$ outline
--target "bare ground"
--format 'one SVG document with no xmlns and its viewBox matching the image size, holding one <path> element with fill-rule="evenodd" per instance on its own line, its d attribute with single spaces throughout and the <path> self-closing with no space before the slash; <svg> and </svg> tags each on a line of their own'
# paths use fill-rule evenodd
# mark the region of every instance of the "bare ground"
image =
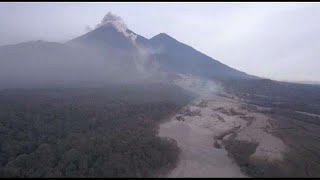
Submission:
<svg viewBox="0 0 320 180">
<path fill-rule="evenodd" d="M 159 136 L 172 138 L 176 140 L 181 151 L 180 160 L 177 167 L 170 172 L 166 177 L 281 177 L 320 177 L 320 115 L 311 114 L 295 111 L 282 111 L 276 108 L 269 108 L 248 104 L 244 99 L 223 92 L 219 86 L 213 82 L 207 83 L 194 77 L 184 76 L 181 81 L 176 82 L 178 85 L 199 95 L 199 98 L 192 102 L 181 111 L 176 114 L 165 123 L 160 125 Z"/>
<path fill-rule="evenodd" d="M 181 150 L 179 165 L 169 173 L 167 177 L 243 177 L 254 174 L 260 175 L 258 169 L 253 165 L 247 163 L 251 161 L 267 160 L 271 162 L 273 161 L 282 160 L 286 145 L 278 138 L 265 131 L 270 127 L 269 118 L 256 112 L 251 112 L 241 109 L 237 100 L 227 98 L 213 95 L 208 101 L 200 98 L 192 102 L 179 113 L 169 121 L 160 125 L 159 136 L 172 138 L 176 140 Z M 238 152 L 242 158 L 233 156 L 233 152 Z M 247 169 L 251 169 L 253 172 L 248 172 Z M 238 149 L 233 151 L 230 149 Z M 245 154 L 246 150 L 249 153 Z"/>
</svg>

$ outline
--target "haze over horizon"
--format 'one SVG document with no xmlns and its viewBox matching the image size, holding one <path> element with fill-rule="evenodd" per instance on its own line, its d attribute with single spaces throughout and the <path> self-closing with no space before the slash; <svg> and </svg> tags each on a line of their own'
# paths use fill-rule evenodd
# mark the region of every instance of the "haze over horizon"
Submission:
<svg viewBox="0 0 320 180">
<path fill-rule="evenodd" d="M 208 178 L 253 177 L 320 177 L 320 60 L 320 45 L 319 4 L 305 3 L 84 3 L 32 3 L 0 3 L 0 177 L 20 177 L 35 178 L 39 177 L 148 178 L 167 177 L 171 178 L 191 177 Z"/>
<path fill-rule="evenodd" d="M 229 66 L 252 75 L 278 80 L 299 81 L 320 81 L 319 63 L 320 52 L 316 50 L 319 45 L 320 36 L 316 36 L 320 26 L 316 23 L 320 13 L 320 4 L 300 3 L 186 3 L 182 4 L 170 3 L 0 3 L 0 21 L 2 25 L 0 32 L 0 45 L 13 44 L 27 41 L 38 40 L 64 42 L 88 32 L 95 27 L 108 12 L 121 16 L 128 28 L 140 35 L 150 38 L 160 33 L 166 33 L 181 42 L 191 46 L 203 53 Z"/>
</svg>

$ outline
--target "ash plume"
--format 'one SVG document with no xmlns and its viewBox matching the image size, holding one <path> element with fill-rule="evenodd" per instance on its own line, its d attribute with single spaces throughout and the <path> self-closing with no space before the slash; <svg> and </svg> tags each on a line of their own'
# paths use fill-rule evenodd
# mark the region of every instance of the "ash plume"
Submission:
<svg viewBox="0 0 320 180">
<path fill-rule="evenodd" d="M 120 16 L 115 15 L 110 12 L 108 12 L 104 17 L 101 22 L 101 23 L 96 26 L 96 28 L 98 28 L 102 26 L 108 26 L 110 25 L 115 27 L 117 31 L 121 33 L 125 36 L 133 40 L 134 42 L 137 37 L 137 35 L 133 33 L 128 32 L 128 28 L 127 26 Z"/>
</svg>

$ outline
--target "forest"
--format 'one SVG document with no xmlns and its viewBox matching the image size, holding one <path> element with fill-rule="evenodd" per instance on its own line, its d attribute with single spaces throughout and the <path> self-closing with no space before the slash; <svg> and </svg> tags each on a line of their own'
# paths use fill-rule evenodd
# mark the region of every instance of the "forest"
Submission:
<svg viewBox="0 0 320 180">
<path fill-rule="evenodd" d="M 153 177 L 165 173 L 174 167 L 177 163 L 179 150 L 175 140 L 157 137 L 157 124 L 190 101 L 195 96 L 173 85 L 158 83 L 154 84 L 114 84 L 101 87 L 22 89 L 0 90 L 0 177 Z"/>
<path fill-rule="evenodd" d="M 219 80 L 223 85 L 226 91 L 230 92 L 247 101 L 248 103 L 264 107 L 273 108 L 277 108 L 287 110 L 300 111 L 315 114 L 320 114 L 320 85 L 304 84 L 292 83 L 276 81 L 271 80 L 267 79 L 253 79 L 233 80 L 231 79 L 227 80 Z"/>
<path fill-rule="evenodd" d="M 244 107 L 248 110 L 254 112 L 262 113 L 270 117 L 270 121 L 272 128 L 267 132 L 281 139 L 287 147 L 287 151 L 284 155 L 283 161 L 269 163 L 268 161 L 258 160 L 252 161 L 249 157 L 255 150 L 258 144 L 241 141 L 234 141 L 226 142 L 225 147 L 229 154 L 236 162 L 240 166 L 241 170 L 251 177 L 320 177 L 320 140 L 320 115 L 320 85 L 314 85 L 282 82 L 263 79 L 255 79 L 257 80 L 225 81 L 224 87 L 228 91 L 241 98 L 245 103 Z"/>
</svg>

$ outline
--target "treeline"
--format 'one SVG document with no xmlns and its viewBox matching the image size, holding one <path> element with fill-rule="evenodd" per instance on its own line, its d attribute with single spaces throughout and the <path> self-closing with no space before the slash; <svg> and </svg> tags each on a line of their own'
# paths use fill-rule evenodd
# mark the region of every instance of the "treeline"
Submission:
<svg viewBox="0 0 320 180">
<path fill-rule="evenodd" d="M 250 103 L 260 106 L 275 108 L 286 109 L 311 113 L 320 114 L 320 86 L 318 85 L 302 84 L 282 82 L 265 79 L 243 79 L 241 80 L 220 80 L 227 91 L 236 94 L 237 96 L 247 100 Z"/>
<path fill-rule="evenodd" d="M 248 157 L 255 151 L 256 145 L 245 142 L 233 140 L 226 143 L 226 148 L 230 156 L 233 157 L 243 172 L 252 177 L 319 177 L 320 173 L 320 155 L 319 151 L 320 147 L 319 138 L 320 122 L 320 118 L 314 114 L 320 114 L 320 85 L 312 85 L 280 82 L 263 79 L 253 80 L 225 81 L 224 85 L 227 90 L 235 94 L 239 97 L 243 99 L 248 103 L 244 107 L 256 112 L 263 113 L 271 117 L 272 127 L 269 132 L 273 135 L 281 139 L 286 145 L 286 151 L 283 155 L 283 160 L 278 162 L 271 162 L 260 160 L 253 160 Z M 261 109 L 254 106 L 269 107 L 266 109 Z M 307 112 L 307 113 L 296 112 L 298 111 Z"/>
<path fill-rule="evenodd" d="M 179 150 L 174 140 L 165 139 L 157 137 L 157 123 L 187 103 L 193 96 L 177 87 L 164 84 L 140 84 L 138 85 L 112 85 L 101 88 L 85 88 L 22 90 L 5 90 L 0 92 L 0 177 L 153 177 L 160 174 L 165 173 L 176 165 Z"/>
</svg>

